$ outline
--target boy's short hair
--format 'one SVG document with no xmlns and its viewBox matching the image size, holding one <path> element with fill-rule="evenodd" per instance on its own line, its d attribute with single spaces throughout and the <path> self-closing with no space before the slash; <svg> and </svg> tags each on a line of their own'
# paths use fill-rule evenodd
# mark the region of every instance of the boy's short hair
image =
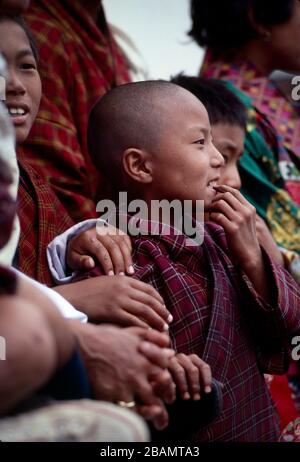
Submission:
<svg viewBox="0 0 300 462">
<path fill-rule="evenodd" d="M 218 80 L 198 77 L 191 77 L 180 74 L 171 79 L 172 82 L 188 90 L 196 96 L 204 105 L 208 113 L 211 124 L 223 123 L 240 127 L 246 131 L 247 119 L 247 111 L 245 106 L 240 100 L 225 84 Z"/>
<path fill-rule="evenodd" d="M 128 148 L 146 149 L 151 153 L 160 142 L 164 125 L 164 109 L 174 97 L 186 90 L 168 81 L 158 80 L 131 83 L 118 86 L 109 91 L 96 102 L 90 114 L 88 126 L 88 147 L 90 155 L 97 169 L 109 179 L 113 186 L 124 187 L 123 183 L 122 154 Z"/>
</svg>

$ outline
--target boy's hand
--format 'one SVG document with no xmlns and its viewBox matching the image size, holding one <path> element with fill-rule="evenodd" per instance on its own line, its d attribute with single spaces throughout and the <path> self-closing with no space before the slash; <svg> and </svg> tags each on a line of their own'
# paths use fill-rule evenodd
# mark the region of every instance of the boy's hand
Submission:
<svg viewBox="0 0 300 462">
<path fill-rule="evenodd" d="M 268 253 L 272 259 L 282 266 L 284 266 L 284 259 L 282 254 L 278 248 L 275 242 L 269 229 L 263 219 L 256 214 L 256 229 L 258 240 L 261 245 Z"/>
<path fill-rule="evenodd" d="M 185 400 L 191 399 L 196 400 L 201 400 L 201 394 L 211 392 L 212 379 L 212 375 L 210 366 L 202 360 L 196 354 L 186 355 L 181 353 L 170 359 L 168 368 L 172 376 L 174 381 L 177 386 L 182 397 Z"/>
<path fill-rule="evenodd" d="M 256 232 L 256 210 L 242 195 L 238 190 L 228 186 L 222 185 L 215 187 L 217 194 L 213 201 L 211 208 L 210 220 L 222 226 L 226 234 L 228 246 L 235 261 L 243 268 L 251 263 L 253 266 L 261 263 L 262 255 Z"/>
<path fill-rule="evenodd" d="M 131 241 L 128 235 L 110 225 L 107 226 L 95 227 L 81 233 L 70 240 L 67 247 L 66 260 L 69 267 L 74 270 L 92 270 L 98 262 L 106 275 L 123 274 L 127 273 L 129 275 L 135 274 L 131 255 L 132 251 Z"/>
<path fill-rule="evenodd" d="M 258 293 L 266 302 L 273 303 L 273 286 L 270 282 L 269 274 L 265 267 L 265 263 L 258 239 L 256 229 L 256 210 L 242 195 L 238 190 L 228 186 L 223 185 L 215 187 L 217 194 L 212 204 L 210 218 L 215 222 L 224 228 L 226 234 L 228 246 L 235 263 L 239 264 L 250 280 Z"/>
<path fill-rule="evenodd" d="M 150 327 L 159 331 L 168 331 L 168 325 L 172 320 L 172 316 L 165 306 L 162 298 L 159 294 L 151 285 L 126 276 L 101 276 L 57 287 L 54 289 L 69 301 L 78 309 L 86 313 L 90 321 L 99 322 L 107 322 L 117 324 L 123 326 L 137 326 L 146 328 Z"/>
</svg>

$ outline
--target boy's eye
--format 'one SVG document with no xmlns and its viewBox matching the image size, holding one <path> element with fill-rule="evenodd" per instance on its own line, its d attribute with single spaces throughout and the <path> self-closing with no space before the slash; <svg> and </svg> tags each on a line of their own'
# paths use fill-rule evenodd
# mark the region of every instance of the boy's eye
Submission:
<svg viewBox="0 0 300 462">
<path fill-rule="evenodd" d="M 20 66 L 20 68 L 25 70 L 32 69 L 36 69 L 36 65 L 34 63 L 26 62 L 27 63 L 22 63 Z"/>
<path fill-rule="evenodd" d="M 228 157 L 226 155 L 222 154 L 222 155 L 224 159 L 225 165 L 228 161 Z"/>
<path fill-rule="evenodd" d="M 203 138 L 204 139 L 200 139 L 194 142 L 194 144 L 198 144 L 203 145 L 205 144 L 205 139 Z"/>
</svg>

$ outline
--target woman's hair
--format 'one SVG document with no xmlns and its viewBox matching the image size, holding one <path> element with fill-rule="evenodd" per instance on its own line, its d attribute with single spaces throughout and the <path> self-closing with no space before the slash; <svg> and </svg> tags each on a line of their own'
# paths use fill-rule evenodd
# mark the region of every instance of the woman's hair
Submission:
<svg viewBox="0 0 300 462">
<path fill-rule="evenodd" d="M 208 113 L 211 125 L 222 123 L 240 127 L 246 131 L 247 117 L 247 111 L 245 106 L 235 94 L 227 88 L 226 84 L 218 80 L 198 77 L 191 77 L 180 74 L 171 79 L 171 82 L 176 84 L 184 88 L 194 94 L 202 103 L 205 107 Z"/>
<path fill-rule="evenodd" d="M 0 23 L 6 21 L 10 21 L 14 22 L 20 26 L 24 31 L 27 37 L 34 57 L 37 62 L 39 57 L 38 51 L 34 38 L 23 17 L 19 16 L 12 17 L 4 16 L 0 16 Z"/>
<path fill-rule="evenodd" d="M 291 17 L 295 0 L 191 0 L 191 9 L 192 27 L 188 34 L 201 46 L 208 47 L 216 54 L 234 52 L 249 41 L 259 35 L 252 24 L 249 16 L 250 10 L 254 21 L 258 24 L 265 26 L 271 26 L 287 22 Z"/>
</svg>

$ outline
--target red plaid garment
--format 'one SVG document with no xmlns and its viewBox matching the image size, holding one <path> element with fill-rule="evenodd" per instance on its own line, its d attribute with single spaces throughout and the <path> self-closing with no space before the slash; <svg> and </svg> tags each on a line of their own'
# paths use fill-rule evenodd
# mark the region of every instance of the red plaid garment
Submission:
<svg viewBox="0 0 300 462">
<path fill-rule="evenodd" d="M 0 250 L 6 245 L 9 240 L 12 231 L 14 218 L 16 213 L 16 204 L 9 191 L 9 187 L 12 181 L 10 170 L 7 164 L 0 157 L 0 226 Z"/>
<path fill-rule="evenodd" d="M 220 416 L 211 424 L 199 431 L 195 438 L 199 442 L 213 441 L 266 442 L 277 441 L 280 434 L 278 418 L 262 373 L 281 374 L 286 371 L 289 362 L 290 338 L 300 332 L 300 290 L 286 271 L 274 264 L 265 253 L 265 262 L 270 278 L 274 303 L 270 306 L 257 294 L 247 276 L 240 269 L 235 268 L 227 253 L 226 239 L 223 229 L 213 224 L 206 224 L 204 243 L 196 247 L 187 247 L 184 235 L 143 236 L 132 239 L 135 277 L 154 286 L 162 296 L 174 319 L 170 327 L 172 345 L 176 350 L 187 354 L 196 353 L 211 366 L 214 378 L 224 383 L 224 409 Z M 84 276 L 89 277 L 103 274 L 99 267 Z"/>
<path fill-rule="evenodd" d="M 116 85 L 130 81 L 125 60 L 109 32 L 102 9 L 99 15 L 99 28 L 87 13 L 83 2 L 79 0 L 33 0 L 25 17 L 37 43 L 40 57 L 39 65 L 43 86 L 43 95 L 40 110 L 30 136 L 20 152 L 31 165 L 51 183 L 55 192 L 67 211 L 76 222 L 96 215 L 95 201 L 102 196 L 96 189 L 104 187 L 103 181 L 93 165 L 87 150 L 87 130 L 88 116 L 91 108 L 99 97 Z"/>
<path fill-rule="evenodd" d="M 52 190 L 49 184 L 23 160 L 19 159 L 20 175 L 20 183 L 18 193 L 18 203 L 19 201 L 18 213 L 20 221 L 21 231 L 18 249 L 18 269 L 34 279 L 49 286 L 53 286 L 52 278 L 48 266 L 46 255 L 46 246 L 58 235 L 74 224 Z"/>
</svg>

